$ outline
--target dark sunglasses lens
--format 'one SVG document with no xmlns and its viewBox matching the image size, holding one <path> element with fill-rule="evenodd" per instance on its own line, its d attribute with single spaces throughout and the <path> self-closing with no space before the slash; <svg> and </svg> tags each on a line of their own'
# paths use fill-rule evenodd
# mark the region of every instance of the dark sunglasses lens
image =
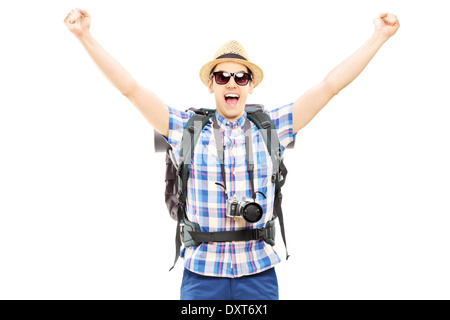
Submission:
<svg viewBox="0 0 450 320">
<path fill-rule="evenodd" d="M 247 73 L 240 72 L 235 75 L 235 81 L 237 84 L 242 86 L 247 85 L 247 84 L 249 81 L 249 74 Z"/>
<path fill-rule="evenodd" d="M 229 81 L 230 77 L 230 74 L 222 72 L 217 72 L 219 73 L 215 73 L 215 77 L 216 83 L 221 85 L 225 84 Z"/>
</svg>

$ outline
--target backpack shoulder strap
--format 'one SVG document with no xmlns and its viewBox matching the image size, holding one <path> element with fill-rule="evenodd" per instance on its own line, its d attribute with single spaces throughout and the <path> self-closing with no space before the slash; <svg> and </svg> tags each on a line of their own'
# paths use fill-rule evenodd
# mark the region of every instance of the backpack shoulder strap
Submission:
<svg viewBox="0 0 450 320">
<path fill-rule="evenodd" d="M 287 249 L 283 214 L 281 206 L 282 195 L 281 188 L 284 185 L 287 172 L 286 168 L 281 157 L 281 148 L 276 127 L 269 115 L 264 112 L 260 105 L 252 105 L 247 109 L 246 107 L 247 116 L 259 129 L 272 160 L 274 168 L 273 173 L 272 180 L 275 184 L 274 215 L 279 219 L 281 235 L 286 248 L 286 260 L 289 256 Z"/>
<path fill-rule="evenodd" d="M 192 156 L 194 152 L 195 146 L 203 129 L 209 121 L 209 120 L 214 114 L 214 110 L 208 109 L 189 109 L 194 111 L 194 113 L 188 121 L 184 129 L 181 144 L 180 159 L 179 166 L 179 170 L 178 174 L 180 178 L 178 191 L 181 197 L 180 201 L 185 202 L 185 193 L 187 186 L 187 182 L 191 160 Z"/>
<path fill-rule="evenodd" d="M 279 164 L 281 160 L 281 151 L 280 144 L 277 131 L 275 125 L 269 115 L 264 112 L 262 108 L 256 108 L 252 104 L 251 107 L 246 110 L 249 120 L 253 122 L 257 127 L 259 129 L 267 148 L 272 160 L 274 167 L 274 173 L 279 172 Z"/>
<path fill-rule="evenodd" d="M 208 109 L 189 109 L 195 112 L 188 121 L 184 129 L 181 143 L 180 160 L 177 173 L 178 205 L 176 235 L 176 249 L 174 263 L 170 271 L 174 268 L 180 254 L 181 243 L 180 230 L 180 226 L 186 223 L 187 219 L 185 209 L 186 201 L 187 181 L 189 176 L 189 172 L 191 160 L 195 147 L 201 132 L 210 119 L 214 114 L 214 110 Z"/>
</svg>

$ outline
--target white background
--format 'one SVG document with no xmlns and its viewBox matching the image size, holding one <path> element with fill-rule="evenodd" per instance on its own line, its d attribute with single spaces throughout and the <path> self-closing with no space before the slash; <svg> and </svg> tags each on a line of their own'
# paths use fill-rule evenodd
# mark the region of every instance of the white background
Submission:
<svg viewBox="0 0 450 320">
<path fill-rule="evenodd" d="M 448 16 L 444 1 L 307 1 L 217 0 L 186 1 L 10 1 L 2 5 L 0 65 L 0 299 L 178 299 L 183 267 L 180 260 L 173 272 L 167 272 L 173 262 L 175 222 L 169 218 L 163 201 L 165 156 L 153 152 L 153 129 L 127 99 L 109 84 L 62 21 L 73 7 L 86 8 L 92 17 L 92 34 L 140 83 L 160 96 L 169 105 L 184 110 L 189 107 L 214 107 L 214 100 L 197 76 L 202 65 L 211 59 L 218 47 L 232 38 L 242 43 L 255 63 L 261 65 L 266 77 L 247 102 L 265 104 L 268 109 L 290 103 L 322 79 L 335 66 L 362 45 L 373 32 L 372 19 L 381 11 L 395 12 L 401 23 L 400 30 L 380 51 L 359 78 L 344 90 L 297 136 L 296 148 L 285 153 L 289 174 L 284 190 L 284 208 L 290 258 L 277 267 L 281 299 L 450 299 L 450 223 L 449 76 Z M 284 257 L 284 248 L 279 233 L 277 247 L 280 257 Z"/>
</svg>

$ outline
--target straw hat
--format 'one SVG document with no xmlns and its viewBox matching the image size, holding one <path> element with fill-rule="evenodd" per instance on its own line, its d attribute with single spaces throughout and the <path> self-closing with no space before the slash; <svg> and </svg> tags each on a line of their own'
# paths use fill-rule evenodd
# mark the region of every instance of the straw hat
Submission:
<svg viewBox="0 0 450 320">
<path fill-rule="evenodd" d="M 220 63 L 230 61 L 239 63 L 244 65 L 248 67 L 252 74 L 255 81 L 255 87 L 262 81 L 263 77 L 263 72 L 260 67 L 253 63 L 251 63 L 247 53 L 243 47 L 239 42 L 232 40 L 221 46 L 215 54 L 212 61 L 208 62 L 201 68 L 200 73 L 200 77 L 203 83 L 208 87 L 208 80 L 210 77 L 211 72 L 216 65 Z"/>
</svg>

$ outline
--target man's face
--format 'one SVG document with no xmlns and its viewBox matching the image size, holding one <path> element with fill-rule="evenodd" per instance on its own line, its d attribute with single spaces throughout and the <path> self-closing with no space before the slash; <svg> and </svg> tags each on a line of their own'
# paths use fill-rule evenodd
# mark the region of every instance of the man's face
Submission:
<svg viewBox="0 0 450 320">
<path fill-rule="evenodd" d="M 208 81 L 208 85 L 210 93 L 214 93 L 217 111 L 220 115 L 232 121 L 239 119 L 244 113 L 245 106 L 248 95 L 253 92 L 254 82 L 253 80 L 244 86 L 237 85 L 233 77 L 231 77 L 227 84 L 221 85 L 217 84 L 215 80 L 210 78 Z M 235 62 L 224 62 L 219 64 L 215 67 L 214 72 L 223 71 L 231 73 L 243 72 L 247 73 L 248 71 L 246 66 Z M 237 95 L 237 98 L 233 98 L 233 95 Z"/>
</svg>

